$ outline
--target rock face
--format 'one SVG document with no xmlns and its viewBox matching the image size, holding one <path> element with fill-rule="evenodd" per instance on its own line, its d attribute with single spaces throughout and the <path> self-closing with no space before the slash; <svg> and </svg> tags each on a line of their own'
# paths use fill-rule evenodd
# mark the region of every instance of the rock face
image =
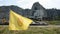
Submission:
<svg viewBox="0 0 60 34">
<path fill-rule="evenodd" d="M 54 9 L 46 9 L 40 4 L 38 3 L 40 2 L 35 2 L 32 7 L 31 9 L 23 9 L 17 6 L 12 5 L 10 6 L 0 6 L 0 25 L 2 23 L 1 20 L 3 18 L 5 18 L 7 22 L 9 19 L 9 14 L 10 10 L 12 10 L 17 13 L 21 15 L 29 18 L 38 19 L 46 18 L 55 19 L 59 19 L 60 17 L 60 10 Z"/>
<path fill-rule="evenodd" d="M 35 2 L 37 3 L 34 3 L 31 10 L 32 10 L 32 14 L 36 17 L 34 18 L 41 18 L 42 20 L 43 17 L 47 17 L 47 14 L 44 7 L 43 6 L 38 3 L 40 2 Z"/>
<path fill-rule="evenodd" d="M 9 22 L 9 14 L 10 10 L 13 10 L 14 12 L 18 12 L 16 13 L 23 15 L 20 13 L 24 12 L 22 11 L 23 9 L 16 6 L 12 6 L 14 5 L 10 6 L 0 6 L 0 24 L 2 24 L 2 18 L 5 18 L 7 22 L 8 20 Z"/>
<path fill-rule="evenodd" d="M 47 13 L 47 18 L 50 20 L 60 20 L 60 16 L 59 18 L 60 14 L 60 10 L 58 9 L 53 9 L 55 8 L 51 9 L 46 9 Z"/>
</svg>

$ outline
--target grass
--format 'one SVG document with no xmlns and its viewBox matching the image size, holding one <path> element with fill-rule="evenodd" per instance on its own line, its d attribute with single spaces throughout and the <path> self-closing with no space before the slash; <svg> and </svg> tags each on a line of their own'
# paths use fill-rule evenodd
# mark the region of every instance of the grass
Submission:
<svg viewBox="0 0 60 34">
<path fill-rule="evenodd" d="M 60 25 L 60 21 L 46 21 L 48 24 L 53 25 Z"/>
<path fill-rule="evenodd" d="M 8 29 L 8 25 L 7 27 L 1 26 L 0 27 L 0 34 L 60 34 L 60 27 L 55 27 L 51 26 L 47 27 L 29 27 L 29 29 L 25 31 L 11 31 Z"/>
</svg>

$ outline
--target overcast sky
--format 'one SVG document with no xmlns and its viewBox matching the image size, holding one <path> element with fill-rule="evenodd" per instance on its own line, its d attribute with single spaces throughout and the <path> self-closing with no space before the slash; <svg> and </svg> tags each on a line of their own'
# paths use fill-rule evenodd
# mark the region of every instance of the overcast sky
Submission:
<svg viewBox="0 0 60 34">
<path fill-rule="evenodd" d="M 0 0 L 0 6 L 4 6 L 5 4 L 5 6 L 10 5 L 15 5 L 25 9 L 26 8 L 31 8 L 33 4 L 33 3 L 38 2 L 44 7 L 47 8 L 55 8 L 60 9 L 60 0 Z"/>
</svg>

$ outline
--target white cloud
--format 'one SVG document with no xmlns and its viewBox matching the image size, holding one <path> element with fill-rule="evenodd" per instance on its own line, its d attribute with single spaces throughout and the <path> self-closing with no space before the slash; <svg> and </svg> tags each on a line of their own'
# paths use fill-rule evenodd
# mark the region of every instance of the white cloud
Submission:
<svg viewBox="0 0 60 34">
<path fill-rule="evenodd" d="M 0 5 L 15 5 L 19 6 L 23 8 L 31 8 L 33 4 L 33 3 L 38 2 L 43 6 L 46 8 L 60 8 L 59 5 L 60 7 L 59 3 L 60 5 L 60 0 L 7 0 L 9 1 L 5 0 L 0 0 Z"/>
<path fill-rule="evenodd" d="M 51 1 L 49 0 L 18 0 L 17 3 L 19 5 L 21 6 L 19 7 L 27 8 L 31 8 L 33 4 L 33 3 L 38 2 L 44 6 L 46 6 L 44 5 L 48 3 L 47 2 Z"/>
</svg>

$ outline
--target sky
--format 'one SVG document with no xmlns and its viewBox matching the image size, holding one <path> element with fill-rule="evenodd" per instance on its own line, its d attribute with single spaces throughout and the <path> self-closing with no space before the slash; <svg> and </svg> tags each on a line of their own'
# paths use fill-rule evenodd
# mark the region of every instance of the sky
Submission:
<svg viewBox="0 0 60 34">
<path fill-rule="evenodd" d="M 0 6 L 4 6 L 15 5 L 25 9 L 27 8 L 31 9 L 33 4 L 33 3 L 38 2 L 45 8 L 48 9 L 53 8 L 60 9 L 60 0 L 0 0 Z"/>
</svg>

